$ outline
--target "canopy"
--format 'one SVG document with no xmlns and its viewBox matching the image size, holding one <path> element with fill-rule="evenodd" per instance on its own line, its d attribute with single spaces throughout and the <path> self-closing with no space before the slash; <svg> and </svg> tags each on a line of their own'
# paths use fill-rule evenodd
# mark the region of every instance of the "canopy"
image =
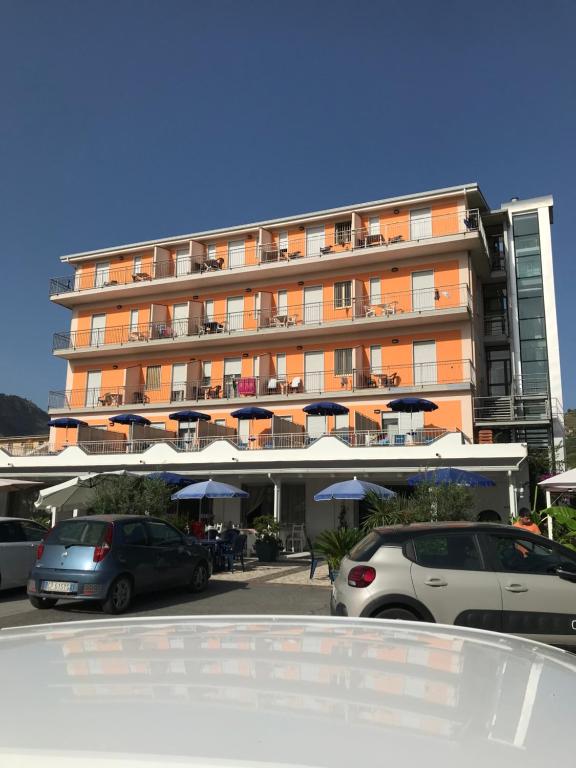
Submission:
<svg viewBox="0 0 576 768">
<path fill-rule="evenodd" d="M 353 479 L 340 482 L 331 485 L 314 495 L 314 501 L 343 500 L 362 500 L 369 492 L 373 492 L 381 498 L 391 498 L 397 495 L 394 492 L 380 485 L 364 481 L 359 481 L 355 476 Z"/>
<path fill-rule="evenodd" d="M 211 420 L 211 416 L 197 411 L 191 410 L 183 410 L 169 414 L 169 418 L 176 421 L 181 422 L 181 421 L 188 422 L 207 421 Z"/>
<path fill-rule="evenodd" d="M 100 483 L 114 477 L 130 475 L 138 477 L 135 473 L 131 473 L 125 470 L 112 471 L 114 472 L 88 474 L 72 478 L 62 483 L 40 490 L 38 498 L 33 505 L 38 509 L 48 509 L 52 507 L 69 510 L 80 509 L 90 503 L 94 495 L 94 488 Z"/>
<path fill-rule="evenodd" d="M 147 425 L 151 425 L 151 421 L 144 417 L 137 414 L 125 413 L 127 414 L 120 414 L 112 417 L 108 420 L 112 423 L 134 425 L 132 424 Z"/>
<path fill-rule="evenodd" d="M 14 490 L 23 489 L 42 484 L 39 482 L 23 480 L 7 478 L 0 478 L 0 491 L 8 492 Z"/>
<path fill-rule="evenodd" d="M 273 418 L 274 414 L 272 411 L 256 406 L 248 406 L 231 412 L 231 416 L 240 420 L 250 420 L 269 419 Z"/>
<path fill-rule="evenodd" d="M 494 481 L 480 474 L 452 467 L 442 467 L 444 468 L 433 469 L 414 475 L 408 478 L 408 484 L 413 486 L 422 483 L 430 483 L 435 485 L 446 484 L 454 484 L 471 487 L 487 487 L 496 486 Z"/>
<path fill-rule="evenodd" d="M 328 416 L 349 414 L 349 410 L 347 407 L 341 404 L 329 401 L 321 401 L 305 406 L 302 410 L 309 415 Z"/>
<path fill-rule="evenodd" d="M 431 401 L 425 399 L 419 398 L 405 397 L 407 398 L 401 398 L 390 401 L 386 406 L 395 412 L 408 413 L 428 412 L 436 410 L 439 407 Z"/>
<path fill-rule="evenodd" d="M 572 469 L 548 478 L 538 483 L 539 487 L 546 491 L 569 491 L 576 490 L 576 469 Z"/>
<path fill-rule="evenodd" d="M 87 426 L 87 422 L 70 417 L 63 417 L 59 418 L 53 419 L 48 422 L 48 427 L 65 428 L 77 428 L 83 426 Z"/>
<path fill-rule="evenodd" d="M 177 492 L 172 495 L 172 500 L 192 499 L 213 498 L 248 498 L 249 494 L 241 489 L 231 485 L 209 479 L 210 480 L 195 483 Z"/>
<path fill-rule="evenodd" d="M 153 472 L 147 475 L 147 478 L 153 480 L 159 480 L 163 482 L 167 485 L 178 486 L 181 488 L 185 487 L 195 482 L 193 479 L 177 473 L 166 471 L 156 471 L 158 472 Z"/>
</svg>

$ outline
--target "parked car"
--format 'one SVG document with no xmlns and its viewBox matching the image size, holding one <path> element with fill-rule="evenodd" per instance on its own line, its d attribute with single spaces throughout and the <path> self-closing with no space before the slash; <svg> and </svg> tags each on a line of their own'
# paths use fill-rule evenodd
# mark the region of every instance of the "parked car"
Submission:
<svg viewBox="0 0 576 768">
<path fill-rule="evenodd" d="M 111 619 L 2 630 L 0 634 L 0 675 L 3 699 L 0 756 L 1 768 L 91 768 L 207 766 L 222 768 L 308 766 L 312 768 L 349 768 L 359 762 L 433 768 L 536 768 L 573 765 L 573 705 L 576 686 L 576 659 L 572 654 L 518 638 L 460 628 L 330 617 L 219 617 Z"/>
<path fill-rule="evenodd" d="M 99 601 L 105 613 L 120 614 L 128 609 L 136 593 L 186 585 L 193 592 L 200 592 L 206 587 L 211 574 L 211 560 L 208 552 L 165 521 L 150 517 L 119 515 L 96 515 L 65 520 L 56 525 L 37 549 L 37 560 L 28 579 L 28 595 L 32 606 L 41 609 L 51 608 L 60 600 L 84 600 Z"/>
<path fill-rule="evenodd" d="M 341 615 L 426 621 L 507 632 L 563 646 L 576 646 L 576 552 L 545 538 L 510 526 L 476 523 L 434 523 L 376 529 L 364 538 L 343 561 L 332 590 L 331 613 Z"/>
<path fill-rule="evenodd" d="M 23 518 L 0 517 L 0 590 L 26 586 L 28 577 L 36 559 L 36 552 L 38 545 L 42 540 L 47 532 L 46 528 L 31 520 Z"/>
</svg>

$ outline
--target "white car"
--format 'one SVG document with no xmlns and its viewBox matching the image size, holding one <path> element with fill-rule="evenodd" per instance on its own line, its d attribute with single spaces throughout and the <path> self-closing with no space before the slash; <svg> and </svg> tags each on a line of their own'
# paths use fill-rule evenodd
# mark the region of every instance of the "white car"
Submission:
<svg viewBox="0 0 576 768">
<path fill-rule="evenodd" d="M 573 766 L 573 706 L 576 687 L 576 660 L 568 653 L 533 642 L 489 632 L 428 624 L 335 617 L 161 617 L 68 623 L 0 631 L 0 677 L 2 684 L 0 759 L 1 768 L 155 768 L 184 765 L 205 768 L 349 768 L 366 764 L 415 768 L 541 768 L 546 765 Z"/>
<path fill-rule="evenodd" d="M 25 586 L 30 572 L 36 561 L 36 551 L 47 532 L 46 528 L 31 520 L 23 518 L 5 517 L 0 517 L 0 590 L 8 589 Z"/>
</svg>

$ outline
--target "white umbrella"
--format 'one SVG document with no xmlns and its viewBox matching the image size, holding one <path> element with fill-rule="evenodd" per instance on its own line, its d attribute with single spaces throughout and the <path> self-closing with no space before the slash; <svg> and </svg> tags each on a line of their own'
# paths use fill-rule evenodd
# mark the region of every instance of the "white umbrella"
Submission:
<svg viewBox="0 0 576 768">
<path fill-rule="evenodd" d="M 41 483 L 33 481 L 22 480 L 14 479 L 0 478 L 0 491 L 8 491 L 27 488 L 41 484 Z"/>
<path fill-rule="evenodd" d="M 93 473 L 76 477 L 59 484 L 40 490 L 38 499 L 33 503 L 37 509 L 48 510 L 52 508 L 72 510 L 81 508 L 93 500 L 94 488 L 99 484 L 109 478 L 124 475 L 138 475 L 122 470 L 104 473 Z"/>
</svg>

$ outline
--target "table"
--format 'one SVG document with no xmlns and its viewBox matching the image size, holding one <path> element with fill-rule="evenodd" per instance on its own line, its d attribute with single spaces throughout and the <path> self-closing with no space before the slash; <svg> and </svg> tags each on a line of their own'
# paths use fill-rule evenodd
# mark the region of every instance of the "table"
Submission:
<svg viewBox="0 0 576 768">
<path fill-rule="evenodd" d="M 377 303 L 376 305 L 382 310 L 382 314 L 387 316 L 390 315 L 395 315 L 397 312 L 398 301 L 386 301 L 388 302 Z"/>
<path fill-rule="evenodd" d="M 132 278 L 134 282 L 149 280 L 151 279 L 151 276 L 147 273 L 143 272 L 140 272 L 132 274 Z"/>
<path fill-rule="evenodd" d="M 147 341 L 149 336 L 145 333 L 137 331 L 131 331 L 128 336 L 128 341 Z"/>
<path fill-rule="evenodd" d="M 287 314 L 278 314 L 273 316 L 272 320 L 274 325 L 277 327 L 284 327 L 294 325 L 296 324 L 296 320 L 294 316 L 291 316 Z"/>
<path fill-rule="evenodd" d="M 223 324 L 216 321 L 204 321 L 202 324 L 202 333 L 219 333 L 223 332 L 225 328 Z"/>
</svg>

